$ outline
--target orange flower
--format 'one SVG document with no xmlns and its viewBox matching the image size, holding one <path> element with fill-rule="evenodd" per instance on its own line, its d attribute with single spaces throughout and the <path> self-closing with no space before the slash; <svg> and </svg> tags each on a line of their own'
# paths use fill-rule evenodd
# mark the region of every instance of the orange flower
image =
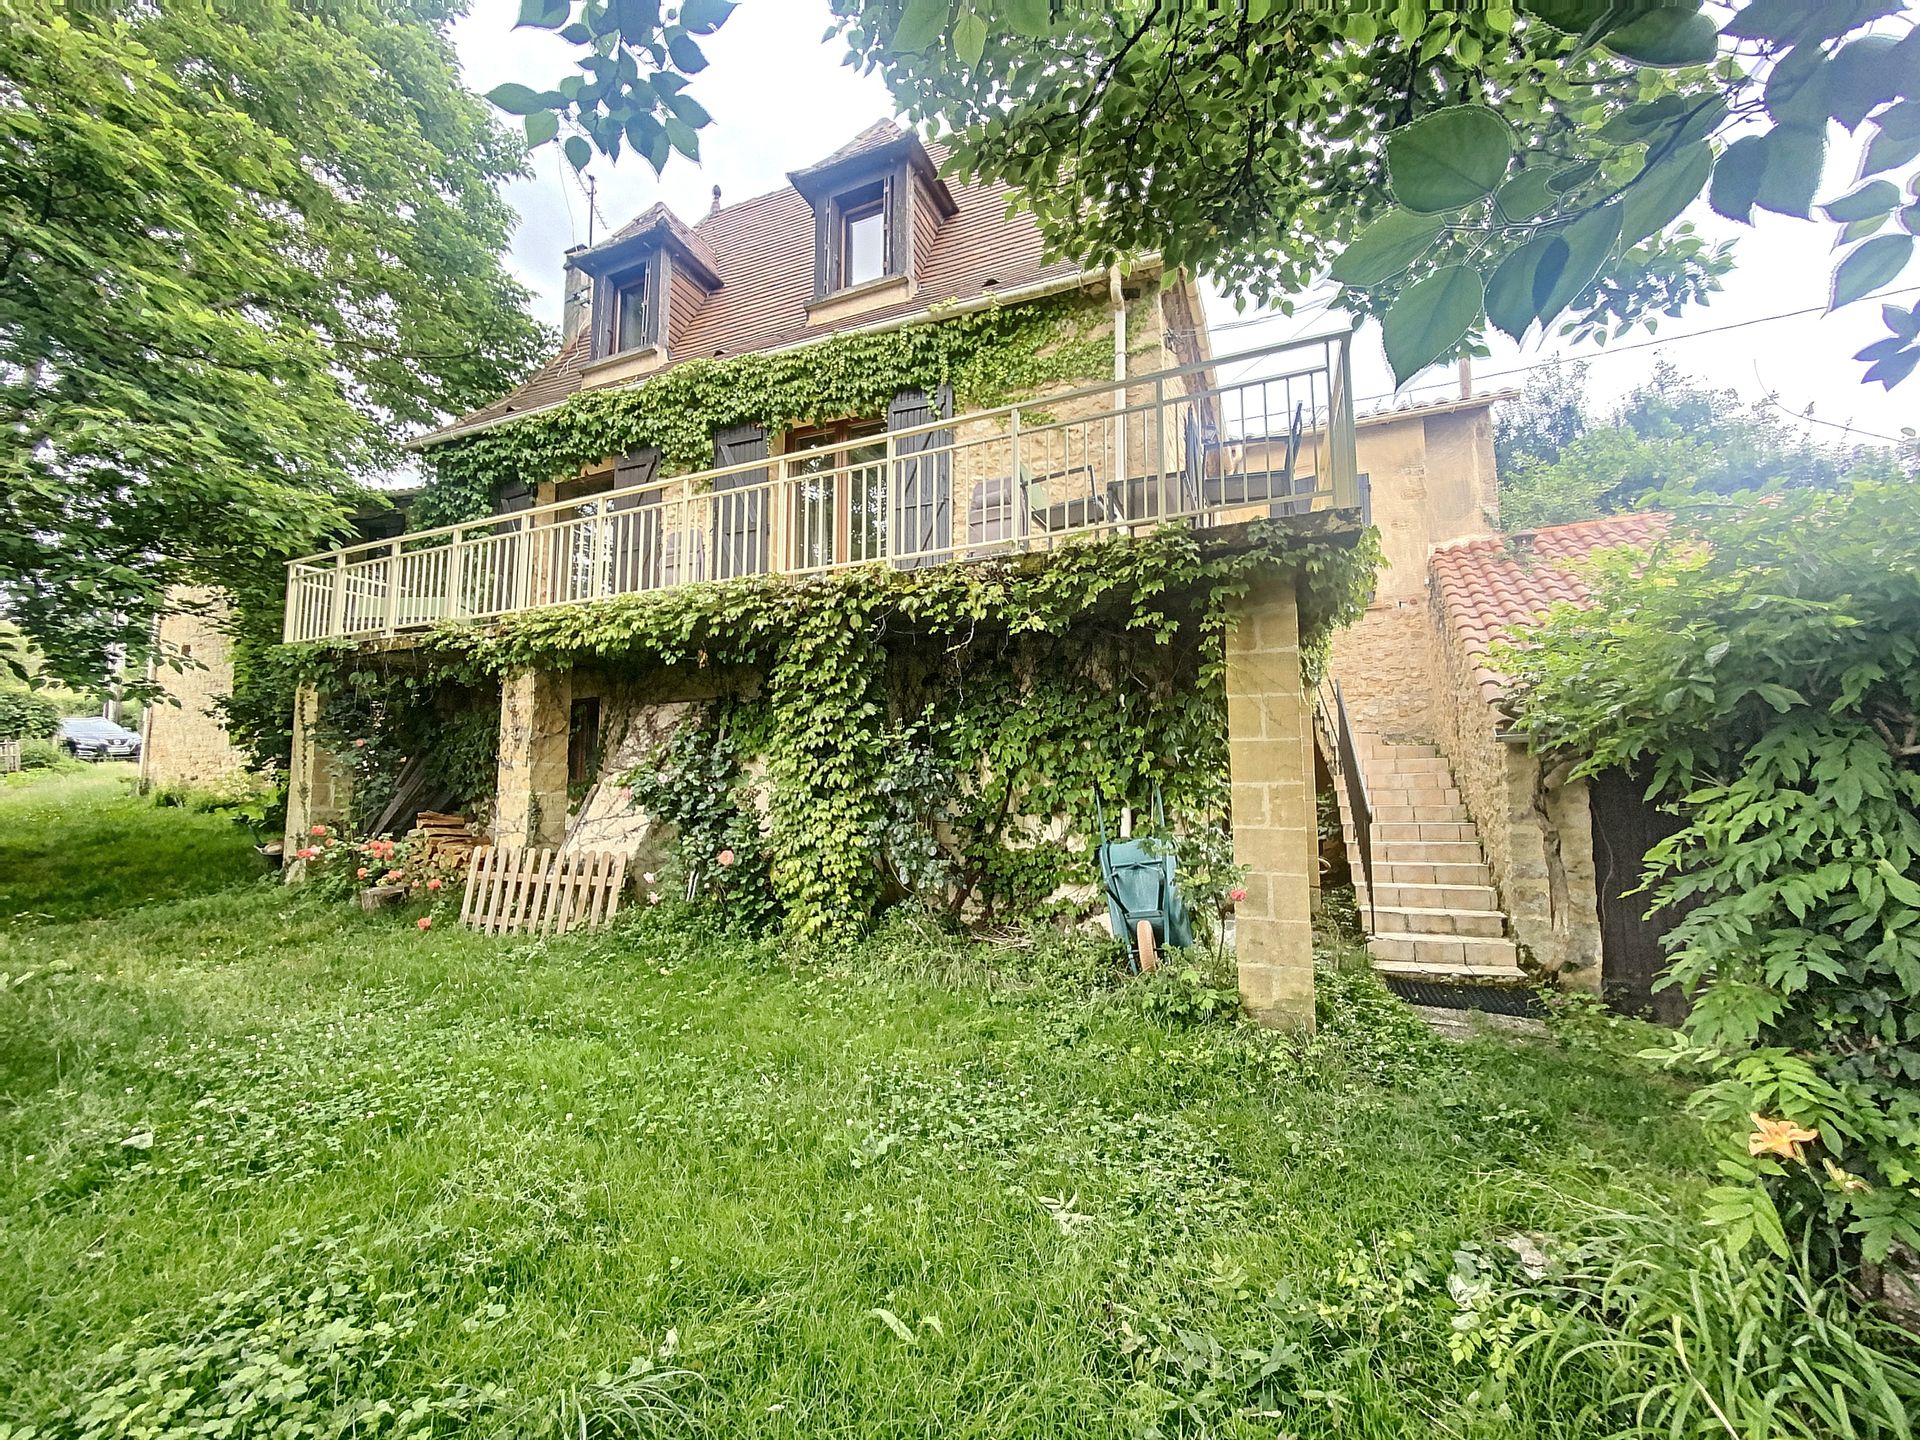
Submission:
<svg viewBox="0 0 1920 1440">
<path fill-rule="evenodd" d="M 416 922 L 419 929 L 423 931 L 430 929 L 433 919 L 429 916 L 423 916 Z"/>
<path fill-rule="evenodd" d="M 356 878 L 363 879 L 367 878 L 369 874 L 369 867 L 362 866 L 357 869 L 356 874 Z"/>
<path fill-rule="evenodd" d="M 437 891 L 442 888 L 443 881 L 438 877 L 432 877 L 426 883 L 426 888 L 431 891 Z"/>
<path fill-rule="evenodd" d="M 327 827 L 322 824 L 317 824 L 312 826 L 309 833 L 315 837 L 321 837 L 327 834 Z"/>
<path fill-rule="evenodd" d="M 1808 1129 L 1788 1120 L 1770 1120 L 1753 1113 L 1750 1118 L 1756 1127 L 1748 1140 L 1749 1154 L 1756 1157 L 1766 1154 L 1773 1154 L 1785 1159 L 1802 1160 L 1800 1148 L 1801 1144 L 1815 1142 L 1819 1137 L 1818 1130 Z"/>
</svg>

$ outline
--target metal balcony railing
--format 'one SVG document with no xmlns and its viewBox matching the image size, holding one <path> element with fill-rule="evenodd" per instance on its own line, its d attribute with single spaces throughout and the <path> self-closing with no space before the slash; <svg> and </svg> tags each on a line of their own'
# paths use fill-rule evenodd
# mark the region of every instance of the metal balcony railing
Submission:
<svg viewBox="0 0 1920 1440">
<path fill-rule="evenodd" d="M 844 436 L 831 445 L 639 484 L 290 561 L 284 636 L 288 642 L 394 635 L 452 621 L 483 621 L 522 611 L 767 573 L 806 575 L 873 563 L 905 568 L 1036 550 L 1173 523 L 1212 525 L 1259 517 L 1359 509 L 1348 334 L 1340 334 L 1240 353 L 867 436 Z"/>
</svg>

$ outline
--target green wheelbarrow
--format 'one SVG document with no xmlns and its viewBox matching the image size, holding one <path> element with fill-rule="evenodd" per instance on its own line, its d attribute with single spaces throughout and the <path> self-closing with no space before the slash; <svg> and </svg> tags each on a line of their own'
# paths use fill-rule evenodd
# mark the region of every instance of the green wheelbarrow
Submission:
<svg viewBox="0 0 1920 1440">
<path fill-rule="evenodd" d="M 1194 942 L 1191 915 L 1177 887 L 1175 858 L 1164 842 L 1153 839 L 1112 839 L 1108 836 L 1100 796 L 1094 795 L 1100 832 L 1097 862 L 1114 934 L 1126 945 L 1130 963 L 1142 974 L 1156 969 L 1160 950 L 1170 947 L 1188 947 Z M 1156 785 L 1153 798 L 1156 827 L 1164 828 L 1161 795 Z"/>
</svg>

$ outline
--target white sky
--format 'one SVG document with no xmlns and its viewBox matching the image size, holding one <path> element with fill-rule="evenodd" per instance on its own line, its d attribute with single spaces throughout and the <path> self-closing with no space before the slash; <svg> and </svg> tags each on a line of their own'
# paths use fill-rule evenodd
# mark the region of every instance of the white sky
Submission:
<svg viewBox="0 0 1920 1440">
<path fill-rule="evenodd" d="M 1736 268 L 1711 304 L 1624 340 L 1627 351 L 1530 343 L 1524 351 L 1499 336 L 1491 357 L 1474 362 L 1479 388 L 1516 385 L 1525 377 L 1508 373 L 1556 353 L 1593 360 L 1589 383 L 1602 406 L 1632 387 L 1664 356 L 1685 372 L 1756 399 L 1775 391 L 1783 405 L 1823 421 L 1812 432 L 1822 439 L 1882 441 L 1920 424 L 1920 373 L 1891 392 L 1859 383 L 1864 366 L 1851 355 L 1885 333 L 1874 300 L 1838 312 L 1749 324 L 1717 334 L 1696 333 L 1825 304 L 1833 227 L 1764 214 L 1753 230 L 1722 220 L 1701 204 L 1690 217 L 1709 239 L 1736 238 Z M 658 199 L 691 222 L 706 212 L 717 184 L 728 204 L 779 187 L 787 171 L 818 161 L 874 120 L 892 114 L 891 98 L 879 79 L 840 65 L 841 45 L 821 42 L 829 17 L 825 0 L 744 0 L 730 21 L 704 44 L 711 63 L 690 88 L 715 118 L 701 134 L 703 162 L 696 166 L 676 155 L 659 180 L 644 161 L 624 153 L 617 165 L 597 156 L 589 172 L 597 183 L 599 213 L 614 228 Z M 522 216 L 510 257 L 511 268 L 534 293 L 538 318 L 559 323 L 561 253 L 588 238 L 587 203 L 557 145 L 535 152 L 536 178 L 511 185 L 506 195 Z M 545 32 L 512 29 L 518 0 L 477 0 L 454 33 L 467 83 L 481 93 L 508 79 L 544 88 L 572 70 L 572 48 Z M 1457 382 L 1451 364 L 1418 377 L 1395 396 L 1376 333 L 1362 332 L 1355 351 L 1356 386 L 1367 410 L 1453 394 Z M 1256 317 L 1216 298 L 1208 308 L 1218 354 L 1327 329 L 1329 318 L 1304 302 L 1301 315 L 1219 327 Z M 1851 166 L 1830 164 L 1823 199 L 1850 188 Z M 1920 264 L 1892 282 L 1909 304 L 1920 295 Z"/>
</svg>

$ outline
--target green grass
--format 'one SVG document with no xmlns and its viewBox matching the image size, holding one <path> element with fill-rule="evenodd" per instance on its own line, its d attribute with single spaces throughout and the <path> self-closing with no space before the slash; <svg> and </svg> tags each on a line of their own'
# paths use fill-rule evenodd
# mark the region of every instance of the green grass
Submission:
<svg viewBox="0 0 1920 1440">
<path fill-rule="evenodd" d="M 801 965 L 780 946 L 701 939 L 658 924 L 542 945 L 314 906 L 261 880 L 244 832 L 213 816 L 145 807 L 97 772 L 0 791 L 0 1232 L 0 1418 L 62 1434 L 318 1434 L 367 1405 L 349 1433 L 834 1436 L 1569 1435 L 1546 1409 L 1487 1403 L 1482 1364 L 1449 1351 L 1453 1252 L 1557 1223 L 1565 1194 L 1686 1205 L 1708 1159 L 1668 1086 L 1539 1041 L 1434 1042 L 1366 977 L 1328 975 L 1322 1036 L 1306 1047 L 1243 1026 L 1169 1028 L 1137 1004 L 1141 989 L 1090 982 L 1084 950 L 1043 946 L 993 972 L 974 949 L 895 926 L 856 951 Z"/>
</svg>

